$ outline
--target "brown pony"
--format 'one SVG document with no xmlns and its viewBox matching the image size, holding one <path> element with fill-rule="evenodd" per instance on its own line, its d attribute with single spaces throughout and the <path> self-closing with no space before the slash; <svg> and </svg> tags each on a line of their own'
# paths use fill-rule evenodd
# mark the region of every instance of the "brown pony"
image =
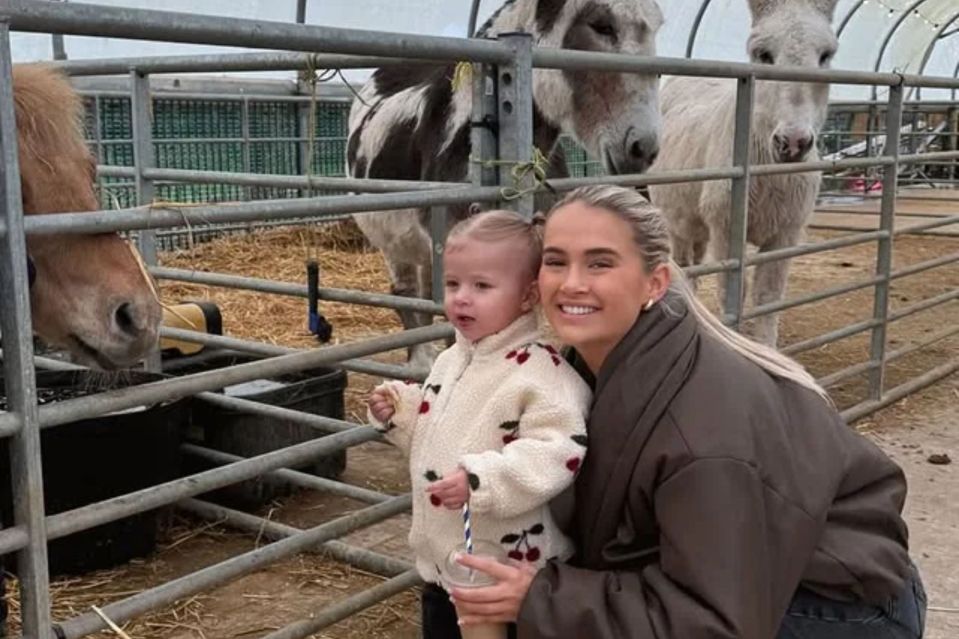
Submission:
<svg viewBox="0 0 959 639">
<path fill-rule="evenodd" d="M 80 363 L 105 369 L 128 367 L 142 359 L 156 343 L 162 312 L 152 283 L 131 246 L 116 233 L 89 235 L 61 235 L 27 236 L 27 249 L 37 272 L 30 293 L 34 332 L 47 343 L 68 349 Z M 44 65 L 15 65 L 13 81 L 24 214 L 29 215 L 62 212 L 92 211 L 100 208 L 94 191 L 95 163 L 82 137 L 82 101 L 62 74 Z"/>
</svg>

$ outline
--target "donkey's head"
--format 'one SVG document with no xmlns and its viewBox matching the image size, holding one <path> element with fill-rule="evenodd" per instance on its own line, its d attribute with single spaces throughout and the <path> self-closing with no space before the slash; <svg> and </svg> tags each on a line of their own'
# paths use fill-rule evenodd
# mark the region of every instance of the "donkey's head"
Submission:
<svg viewBox="0 0 959 639">
<path fill-rule="evenodd" d="M 596 158 L 601 158 L 610 173 L 644 172 L 658 155 L 661 124 L 658 97 L 658 76 L 580 71 L 536 70 L 534 74 L 534 98 L 536 106 L 545 118 L 572 136 Z M 655 36 L 663 21 L 662 13 L 654 0 L 537 0 L 528 27 L 538 46 L 649 56 L 655 55 Z"/>
<path fill-rule="evenodd" d="M 827 68 L 839 45 L 830 25 L 836 0 L 749 0 L 753 18 L 747 47 L 752 63 L 817 68 Z M 815 146 L 817 135 L 825 119 L 829 89 L 829 84 L 766 81 L 757 83 L 755 109 L 756 131 L 770 135 L 767 142 L 770 155 L 780 162 L 802 162 Z"/>
</svg>

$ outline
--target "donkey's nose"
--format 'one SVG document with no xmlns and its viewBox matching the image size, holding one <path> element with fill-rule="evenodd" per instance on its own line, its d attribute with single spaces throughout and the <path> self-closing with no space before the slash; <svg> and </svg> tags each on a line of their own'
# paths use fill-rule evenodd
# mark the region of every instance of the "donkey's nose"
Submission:
<svg viewBox="0 0 959 639">
<path fill-rule="evenodd" d="M 779 160 L 783 162 L 795 162 L 803 160 L 811 149 L 814 142 L 814 135 L 807 132 L 793 132 L 795 133 L 774 134 L 774 143 Z"/>
<path fill-rule="evenodd" d="M 113 315 L 114 324 L 121 334 L 125 335 L 132 338 L 140 338 L 147 328 L 148 319 L 146 310 L 139 308 L 135 303 L 129 302 L 122 302 L 115 309 Z"/>
<path fill-rule="evenodd" d="M 627 140 L 628 172 L 635 172 L 640 173 L 645 171 L 655 160 L 659 152 L 659 144 L 657 135 L 644 135 L 642 136 L 632 136 Z"/>
<path fill-rule="evenodd" d="M 638 140 L 633 142 L 630 148 L 630 152 L 631 158 L 635 161 L 645 161 L 649 166 L 654 162 L 658 155 L 658 145 L 654 139 L 651 143 L 648 139 L 642 141 Z"/>
</svg>

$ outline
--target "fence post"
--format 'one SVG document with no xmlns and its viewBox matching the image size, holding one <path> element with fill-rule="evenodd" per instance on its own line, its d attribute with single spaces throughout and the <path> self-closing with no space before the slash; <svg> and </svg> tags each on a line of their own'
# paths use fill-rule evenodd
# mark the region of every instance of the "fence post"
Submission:
<svg viewBox="0 0 959 639">
<path fill-rule="evenodd" d="M 149 76 L 134 69 L 131 73 L 131 104 L 134 163 L 136 172 L 135 187 L 137 202 L 140 206 L 153 204 L 155 197 L 155 187 L 153 181 L 143 176 L 143 170 L 156 167 L 152 123 L 152 101 Z M 149 266 L 157 266 L 156 231 L 143 229 L 138 234 L 138 248 L 145 264 Z M 146 358 L 145 370 L 159 372 L 162 367 L 158 345 Z"/>
<path fill-rule="evenodd" d="M 0 22 L 0 163 L 0 201 L 5 231 L 0 237 L 0 326 L 2 332 L 3 368 L 8 406 L 7 410 L 19 416 L 20 429 L 11 439 L 9 449 L 9 472 L 13 501 L 13 524 L 27 528 L 28 545 L 17 553 L 17 572 L 19 577 L 23 636 L 39 639 L 52 639 L 39 425 L 27 266 L 27 252 L 23 228 L 22 198 L 19 171 L 17 138 L 12 83 L 12 64 L 8 23 Z"/>
<path fill-rule="evenodd" d="M 878 126 L 878 122 L 879 118 L 877 106 L 875 100 L 869 104 L 867 115 L 865 131 L 866 151 L 866 158 L 872 157 L 875 133 Z M 868 193 L 868 186 L 871 177 L 876 168 L 867 166 L 863 171 L 864 194 Z"/>
<path fill-rule="evenodd" d="M 310 141 L 315 135 L 315 131 L 310 131 L 310 124 L 314 121 L 310 112 L 317 106 L 310 100 L 296 103 L 297 125 L 297 154 L 299 166 L 299 176 L 312 176 L 312 159 L 310 151 Z M 310 187 L 299 190 L 299 197 L 313 197 L 314 191 Z M 302 89 L 304 83 L 301 79 L 298 83 L 298 88 Z M 303 91 L 298 91 L 299 95 Z"/>
<path fill-rule="evenodd" d="M 242 143 L 242 165 L 244 173 L 252 173 L 251 154 L 251 133 L 250 110 L 250 102 L 248 96 L 244 96 L 242 100 L 241 125 Z M 252 195 L 253 187 L 246 187 L 242 189 L 244 200 L 252 200 Z"/>
<path fill-rule="evenodd" d="M 497 184 L 498 176 L 496 168 L 488 162 L 497 158 L 497 106 L 495 68 L 490 65 L 475 63 L 472 66 L 472 107 L 470 139 L 471 143 L 469 178 L 473 186 L 491 186 Z"/>
<path fill-rule="evenodd" d="M 946 150 L 951 151 L 956 151 L 959 147 L 959 139 L 956 138 L 959 136 L 959 108 L 954 107 L 950 107 L 947 112 L 946 141 Z M 956 181 L 959 177 L 959 160 L 953 159 L 948 172 L 949 180 Z"/>
<path fill-rule="evenodd" d="M 724 257 L 737 260 L 738 264 L 735 269 L 719 276 L 725 283 L 725 296 L 723 301 L 725 320 L 738 330 L 743 312 L 746 242 L 748 221 L 748 208 L 750 184 L 750 143 L 755 81 L 753 75 L 738 79 L 735 118 L 735 130 L 733 148 L 733 165 L 743 169 L 744 175 L 732 180 L 730 203 L 730 221 L 728 229 L 728 254 Z"/>
<path fill-rule="evenodd" d="M 106 164 L 104 148 L 102 137 L 101 105 L 100 96 L 96 94 L 93 98 L 93 131 L 94 153 L 97 166 Z M 97 188 L 98 201 L 100 208 L 110 208 L 110 204 L 104 204 L 105 200 L 104 195 L 105 191 L 103 178 L 98 175 L 95 177 Z"/>
<path fill-rule="evenodd" d="M 511 47 L 513 54 L 511 62 L 500 66 L 497 73 L 498 115 L 498 155 L 501 162 L 499 173 L 499 183 L 514 192 L 514 197 L 504 202 L 505 206 L 517 211 L 528 218 L 532 217 L 534 207 L 533 188 L 536 184 L 532 170 L 521 171 L 519 177 L 514 177 L 514 169 L 521 165 L 528 165 L 533 157 L 532 43 L 532 35 L 525 33 L 506 33 L 498 36 L 498 40 Z"/>
<path fill-rule="evenodd" d="M 886 142 L 884 156 L 894 157 L 895 163 L 883 166 L 883 189 L 880 212 L 879 229 L 885 233 L 877 242 L 876 275 L 883 278 L 875 287 L 873 318 L 878 321 L 871 334 L 870 361 L 878 365 L 869 372 L 869 399 L 877 400 L 881 399 L 885 382 L 887 321 L 889 309 L 890 274 L 892 262 L 894 219 L 898 181 L 900 136 L 902 120 L 904 89 L 902 84 L 890 87 L 886 117 Z"/>
</svg>

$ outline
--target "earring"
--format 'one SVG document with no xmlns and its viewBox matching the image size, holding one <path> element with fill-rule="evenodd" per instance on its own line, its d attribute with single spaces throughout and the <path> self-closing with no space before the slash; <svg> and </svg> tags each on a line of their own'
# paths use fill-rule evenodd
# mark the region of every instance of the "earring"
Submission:
<svg viewBox="0 0 959 639">
<path fill-rule="evenodd" d="M 645 311 L 649 311 L 653 305 L 654 304 L 654 300 L 653 299 L 649 299 L 642 309 Z"/>
</svg>

